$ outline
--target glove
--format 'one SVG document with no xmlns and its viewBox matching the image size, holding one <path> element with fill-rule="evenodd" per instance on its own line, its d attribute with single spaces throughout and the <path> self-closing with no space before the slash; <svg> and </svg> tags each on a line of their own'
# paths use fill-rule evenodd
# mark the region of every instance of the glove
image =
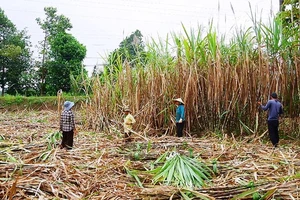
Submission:
<svg viewBox="0 0 300 200">
<path fill-rule="evenodd" d="M 177 122 L 182 123 L 182 119 L 180 118 L 181 119 Z"/>
</svg>

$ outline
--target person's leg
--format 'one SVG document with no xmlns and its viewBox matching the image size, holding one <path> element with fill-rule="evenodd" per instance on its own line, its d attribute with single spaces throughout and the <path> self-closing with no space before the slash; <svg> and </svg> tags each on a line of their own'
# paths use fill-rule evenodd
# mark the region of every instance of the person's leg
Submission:
<svg viewBox="0 0 300 200">
<path fill-rule="evenodd" d="M 181 124 L 181 131 L 180 129 L 181 133 L 181 136 L 183 136 L 183 131 L 185 123 L 185 122 L 184 120 Z"/>
<path fill-rule="evenodd" d="M 275 132 L 274 137 L 274 145 L 276 148 L 279 142 L 279 122 L 277 119 L 274 123 Z"/>
<path fill-rule="evenodd" d="M 66 145 L 67 149 L 72 149 L 73 147 L 73 143 L 74 131 L 72 130 L 68 132 L 67 132 L 66 136 L 67 134 Z"/>
<path fill-rule="evenodd" d="M 179 123 L 176 123 L 176 136 L 179 137 L 180 137 L 179 134 L 180 136 L 179 127 Z"/>
<path fill-rule="evenodd" d="M 271 120 L 269 121 L 268 122 L 268 126 L 269 136 L 271 141 L 274 146 L 277 146 L 279 138 L 278 133 L 278 121 L 276 120 Z"/>
<path fill-rule="evenodd" d="M 130 137 L 131 133 L 129 132 L 125 132 L 124 137 L 124 141 L 126 142 L 130 142 L 131 138 Z"/>
<path fill-rule="evenodd" d="M 180 123 L 176 123 L 176 127 L 177 137 L 182 137 L 183 136 L 183 132 L 184 122 Z"/>
<path fill-rule="evenodd" d="M 62 132 L 62 137 L 61 148 L 65 148 L 67 144 L 67 132 L 62 131 L 64 132 Z"/>
</svg>

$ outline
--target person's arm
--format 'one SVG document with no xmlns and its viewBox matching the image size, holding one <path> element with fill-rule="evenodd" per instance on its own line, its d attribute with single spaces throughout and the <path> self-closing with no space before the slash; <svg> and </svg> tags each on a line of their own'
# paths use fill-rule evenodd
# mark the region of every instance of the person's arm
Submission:
<svg viewBox="0 0 300 200">
<path fill-rule="evenodd" d="M 283 110 L 283 106 L 282 103 L 279 109 L 279 113 L 277 114 L 281 115 L 285 112 Z"/>
<path fill-rule="evenodd" d="M 70 122 L 72 127 L 74 131 L 74 134 L 76 132 L 75 123 L 74 115 L 73 112 L 71 112 L 70 117 Z"/>
<path fill-rule="evenodd" d="M 182 106 L 182 110 L 181 117 L 183 120 L 185 117 L 185 110 L 184 106 Z"/>
<path fill-rule="evenodd" d="M 134 117 L 132 115 L 132 124 L 136 123 L 136 121 Z"/>
<path fill-rule="evenodd" d="M 263 110 L 265 111 L 269 109 L 271 104 L 269 100 L 265 106 L 261 104 L 263 103 L 259 102 L 258 103 Z"/>
<path fill-rule="evenodd" d="M 179 110 L 180 112 L 180 116 L 179 123 L 183 123 L 182 122 L 184 118 L 185 111 L 184 110 L 184 106 L 180 106 Z"/>
</svg>

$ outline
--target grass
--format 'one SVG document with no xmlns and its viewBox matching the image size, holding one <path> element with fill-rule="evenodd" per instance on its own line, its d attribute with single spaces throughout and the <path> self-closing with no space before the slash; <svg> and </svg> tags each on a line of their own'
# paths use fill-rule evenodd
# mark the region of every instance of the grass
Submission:
<svg viewBox="0 0 300 200">
<path fill-rule="evenodd" d="M 0 107 L 3 109 L 7 109 L 12 110 L 17 109 L 21 110 L 22 109 L 33 109 L 50 108 L 55 109 L 57 108 L 58 100 L 56 96 L 41 96 L 43 97 L 35 96 L 26 97 L 24 96 L 19 96 L 5 95 L 4 97 L 0 97 Z M 64 96 L 63 99 L 64 100 L 74 101 L 75 103 L 79 102 L 79 103 L 83 102 L 88 98 L 84 96 Z"/>
</svg>

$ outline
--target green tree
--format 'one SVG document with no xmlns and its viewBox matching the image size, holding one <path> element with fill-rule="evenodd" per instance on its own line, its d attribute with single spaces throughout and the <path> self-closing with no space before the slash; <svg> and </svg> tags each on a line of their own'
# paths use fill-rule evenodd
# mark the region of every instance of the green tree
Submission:
<svg viewBox="0 0 300 200">
<path fill-rule="evenodd" d="M 72 28 L 72 25 L 69 19 L 63 15 L 61 15 L 57 14 L 57 9 L 53 7 L 45 7 L 44 10 L 46 17 L 45 19 L 37 18 L 36 20 L 38 24 L 44 32 L 44 40 L 40 42 L 40 64 L 38 73 L 40 78 L 40 91 L 42 95 L 45 93 L 46 83 L 46 79 L 48 72 L 48 67 L 54 66 L 48 62 L 51 62 L 50 49 L 50 42 L 56 35 L 60 33 L 64 33 Z"/>
<path fill-rule="evenodd" d="M 72 25 L 69 19 L 63 15 L 57 15 L 57 9 L 52 7 L 47 7 L 44 9 L 46 17 L 44 20 L 37 18 L 37 22 L 45 33 L 45 37 L 41 43 L 41 65 L 39 70 L 41 82 L 41 94 L 44 94 L 45 89 L 48 94 L 56 94 L 57 90 L 61 89 L 66 92 L 69 92 L 71 88 L 70 78 L 71 74 L 75 78 L 81 74 L 82 68 L 82 62 L 86 55 L 86 48 L 75 39 L 77 38 L 66 32 L 72 29 Z"/>
<path fill-rule="evenodd" d="M 64 32 L 68 30 L 71 30 L 72 26 L 72 25 L 69 19 L 63 15 L 58 15 L 57 13 L 57 9 L 53 7 L 45 7 L 44 9 L 46 17 L 43 21 L 41 18 L 37 18 L 36 20 L 38 24 L 39 25 L 40 25 L 45 34 L 47 38 L 52 37 L 59 33 Z"/>
<path fill-rule="evenodd" d="M 128 61 L 133 63 L 133 65 L 137 63 L 138 62 L 136 61 L 141 59 L 145 48 L 143 43 L 142 38 L 143 37 L 140 31 L 138 30 L 134 31 L 129 37 L 127 37 L 120 43 L 119 48 L 121 55 L 123 61 L 128 60 Z"/>
<path fill-rule="evenodd" d="M 61 89 L 64 91 L 69 92 L 71 88 L 71 78 L 70 80 L 71 75 L 75 78 L 80 75 L 83 69 L 82 62 L 86 55 L 86 47 L 78 42 L 75 37 L 70 34 L 61 32 L 54 37 L 50 40 L 50 57 L 54 60 L 48 61 L 48 74 L 46 80 L 48 93 L 55 94 L 57 90 Z"/>
<path fill-rule="evenodd" d="M 294 65 L 294 61 L 293 61 L 295 58 L 292 52 L 299 52 L 300 36 L 299 32 L 300 26 L 300 4 L 299 0 L 280 0 L 279 2 L 280 6 L 280 10 L 278 14 L 277 15 L 276 21 L 280 21 L 280 29 L 281 33 L 280 37 L 277 37 L 281 44 L 285 48 L 281 48 L 282 55 L 280 56 L 286 60 L 291 60 L 290 65 L 292 66 Z"/>
<path fill-rule="evenodd" d="M 21 93 L 25 92 L 22 83 L 22 75 L 32 67 L 31 62 L 31 57 L 29 37 L 26 35 L 26 31 L 18 31 L 15 26 L 7 17 L 2 9 L 0 7 L 0 55 L 1 77 L 1 87 L 2 95 L 4 95 L 5 87 L 7 87 L 7 92 L 10 94 Z"/>
<path fill-rule="evenodd" d="M 298 0 L 280 0 L 280 11 L 278 15 L 278 17 L 282 20 L 283 32 L 284 34 L 295 35 L 297 38 L 297 40 L 299 36 L 298 32 L 300 23 L 300 1 Z"/>
<path fill-rule="evenodd" d="M 37 72 L 33 69 L 32 60 L 32 52 L 30 51 L 30 47 L 31 45 L 29 41 L 29 37 L 27 35 L 26 31 L 21 31 L 15 38 L 14 44 L 15 43 L 19 48 L 20 46 L 21 51 L 19 55 L 10 61 L 10 66 L 7 71 L 7 86 L 8 84 L 7 93 L 15 95 L 14 94 L 18 93 L 23 95 L 28 93 L 29 89 L 31 92 L 31 94 L 35 93 L 36 89 L 36 77 L 34 76 Z"/>
<path fill-rule="evenodd" d="M 122 69 L 122 65 L 126 60 L 133 67 L 137 66 L 139 64 L 143 65 L 146 61 L 145 51 L 145 47 L 143 41 L 143 36 L 139 30 L 134 31 L 130 36 L 125 38 L 119 45 L 119 47 L 109 54 L 108 59 L 108 63 L 105 67 L 108 72 L 108 73 L 112 73 L 121 69 Z"/>
<path fill-rule="evenodd" d="M 300 3 L 299 0 L 283 0 L 285 1 L 280 0 L 280 13 L 281 17 L 283 20 L 285 25 L 291 24 L 294 25 L 299 25 L 300 16 L 300 12 L 299 7 Z"/>
</svg>

